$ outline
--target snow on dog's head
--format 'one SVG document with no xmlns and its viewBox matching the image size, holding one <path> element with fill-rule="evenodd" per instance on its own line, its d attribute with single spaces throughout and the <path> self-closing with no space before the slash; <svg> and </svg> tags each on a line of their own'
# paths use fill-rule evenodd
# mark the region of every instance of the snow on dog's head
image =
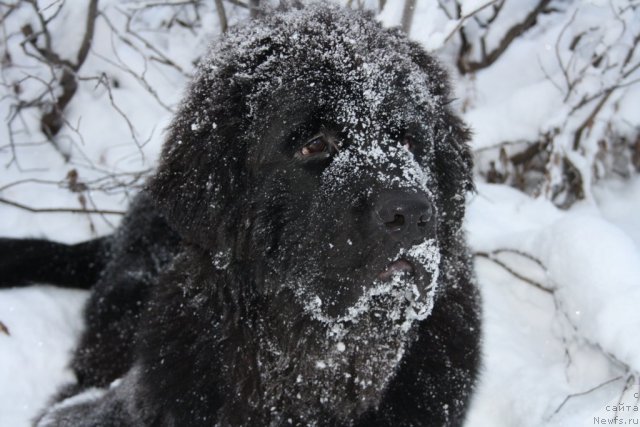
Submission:
<svg viewBox="0 0 640 427">
<path fill-rule="evenodd" d="M 203 59 L 189 94 L 171 128 L 159 170 L 150 188 L 167 218 L 186 240 L 211 251 L 213 262 L 224 255 L 225 267 L 250 278 L 251 289 L 235 289 L 238 301 L 248 295 L 265 303 L 266 325 L 260 362 L 271 368 L 263 370 L 265 377 L 288 375 L 305 379 L 293 382 L 290 390 L 277 391 L 291 396 L 291 406 L 316 399 L 328 407 L 341 407 L 345 418 L 356 416 L 378 401 L 415 333 L 415 325 L 429 315 L 437 297 L 447 253 L 459 244 L 465 192 L 470 188 L 471 157 L 466 145 L 468 137 L 465 127 L 449 109 L 449 90 L 445 73 L 431 57 L 398 30 L 385 30 L 368 15 L 317 2 L 306 7 L 268 15 L 254 25 L 233 30 Z"/>
</svg>

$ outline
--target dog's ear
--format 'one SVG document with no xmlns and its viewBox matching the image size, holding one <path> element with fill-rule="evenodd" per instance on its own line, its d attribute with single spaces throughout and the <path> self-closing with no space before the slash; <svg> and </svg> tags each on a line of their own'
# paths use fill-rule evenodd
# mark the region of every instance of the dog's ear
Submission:
<svg viewBox="0 0 640 427">
<path fill-rule="evenodd" d="M 187 240 L 205 247 L 219 246 L 225 228 L 235 227 L 235 218 L 239 217 L 233 210 L 239 203 L 231 203 L 231 199 L 241 197 L 245 183 L 242 151 L 244 143 L 241 130 L 245 126 L 241 118 L 247 116 L 243 101 L 239 95 L 243 89 L 237 86 L 242 84 L 224 76 L 233 74 L 234 70 L 223 70 L 216 73 L 199 72 L 192 84 L 169 129 L 156 174 L 149 182 L 148 189 L 161 213 L 172 227 Z"/>
<path fill-rule="evenodd" d="M 441 108 L 431 120 L 433 121 L 436 148 L 435 166 L 439 189 L 447 216 L 447 221 L 451 232 L 456 232 L 461 225 L 465 210 L 465 196 L 468 191 L 473 191 L 473 157 L 469 145 L 471 133 L 462 120 L 452 112 L 449 106 L 451 99 L 451 89 L 448 74 L 436 60 L 427 54 L 417 43 L 411 42 L 410 47 L 412 59 L 424 73 L 429 82 L 428 86 L 432 89 L 432 95 L 441 101 Z"/>
<path fill-rule="evenodd" d="M 251 109 L 251 99 L 255 99 L 254 92 L 260 89 L 258 67 L 277 54 L 282 47 L 268 35 L 253 38 L 240 49 L 235 39 L 222 39 L 214 54 L 210 54 L 201 64 L 184 100 L 169 129 L 157 172 L 149 184 L 149 190 L 161 212 L 172 227 L 188 240 L 206 247 L 221 247 L 228 243 L 220 240 L 234 234 L 240 216 L 236 211 L 244 206 L 239 200 L 247 191 L 246 151 L 256 114 Z"/>
<path fill-rule="evenodd" d="M 466 194 L 474 189 L 472 173 L 473 165 L 473 157 L 468 143 L 471 133 L 459 117 L 448 111 L 444 111 L 436 127 L 435 136 L 436 145 L 435 170 L 442 202 L 447 215 L 445 219 L 449 233 L 456 233 L 461 226 L 465 212 Z"/>
</svg>

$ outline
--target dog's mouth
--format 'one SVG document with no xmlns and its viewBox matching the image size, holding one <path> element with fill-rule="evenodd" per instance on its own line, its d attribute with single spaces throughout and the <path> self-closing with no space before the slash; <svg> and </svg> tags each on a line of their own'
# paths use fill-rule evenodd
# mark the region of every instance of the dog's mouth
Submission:
<svg viewBox="0 0 640 427">
<path fill-rule="evenodd" d="M 303 273 L 293 276 L 287 283 L 286 288 L 291 289 L 302 306 L 304 311 L 327 326 L 331 335 L 339 338 L 362 319 L 369 319 L 373 322 L 381 323 L 385 319 L 404 328 L 416 319 L 422 320 L 430 314 L 437 285 L 440 267 L 440 250 L 434 238 L 406 249 L 400 249 L 391 257 L 372 260 L 367 268 L 347 270 L 341 275 L 335 270 L 331 272 L 336 275 L 328 278 L 320 274 L 307 276 Z M 309 282 L 312 286 L 303 286 Z"/>
<path fill-rule="evenodd" d="M 415 276 L 415 268 L 413 264 L 404 258 L 400 258 L 388 265 L 385 270 L 382 271 L 377 274 L 377 278 L 382 281 L 389 282 L 395 275 L 400 275 Z"/>
</svg>

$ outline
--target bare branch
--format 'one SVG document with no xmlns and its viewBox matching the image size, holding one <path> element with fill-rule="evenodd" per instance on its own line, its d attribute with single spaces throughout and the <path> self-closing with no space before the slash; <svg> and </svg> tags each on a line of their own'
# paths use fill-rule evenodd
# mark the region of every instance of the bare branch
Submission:
<svg viewBox="0 0 640 427">
<path fill-rule="evenodd" d="M 523 21 L 515 25 L 508 30 L 496 48 L 489 52 L 483 52 L 481 61 L 468 61 L 464 60 L 460 62 L 461 67 L 460 70 L 462 74 L 478 71 L 491 65 L 504 53 L 514 40 L 536 24 L 537 18 L 547 7 L 552 0 L 540 0 L 536 7 L 527 15 Z"/>
<path fill-rule="evenodd" d="M 623 376 L 618 376 L 608 380 L 589 389 L 582 392 L 574 393 L 567 396 L 565 398 L 549 418 L 550 419 L 557 414 L 558 414 L 563 407 L 569 400 L 573 398 L 582 396 L 587 395 L 611 383 L 619 380 L 623 378 Z"/>
<path fill-rule="evenodd" d="M 221 0 L 215 0 L 215 5 L 222 33 L 225 33 L 228 29 L 228 23 L 226 13 L 224 7 L 223 1 Z"/>
<path fill-rule="evenodd" d="M 401 24 L 402 29 L 405 33 L 410 34 L 416 4 L 416 0 L 405 0 L 402 17 Z"/>
<path fill-rule="evenodd" d="M 199 0 L 166 0 L 164 1 L 158 1 L 140 2 L 136 4 L 128 5 L 127 8 L 131 10 L 140 10 L 158 7 L 169 7 L 185 5 L 191 5 L 195 3 L 199 2 Z"/>
<path fill-rule="evenodd" d="M 555 290 L 544 285 L 517 272 L 497 257 L 498 254 L 506 252 L 515 253 L 524 256 L 522 252 L 511 250 L 501 249 L 493 252 L 475 252 L 474 255 L 480 257 L 485 258 L 495 263 L 520 280 L 546 293 L 553 294 Z M 542 263 L 534 258 L 527 255 L 527 258 L 531 259 L 538 263 L 542 268 Z"/>
<path fill-rule="evenodd" d="M 112 215 L 124 215 L 127 213 L 125 211 L 103 210 L 87 209 L 71 208 L 36 208 L 3 198 L 0 198 L 0 203 L 11 206 L 28 211 L 34 213 L 74 213 L 89 214 Z"/>
<path fill-rule="evenodd" d="M 125 16 L 127 21 L 125 28 L 126 33 L 143 44 L 145 48 L 153 52 L 157 56 L 151 56 L 150 58 L 160 63 L 174 68 L 187 78 L 191 76 L 183 68 L 164 54 L 155 46 L 136 31 L 132 30 L 132 20 L 133 16 L 120 8 L 116 8 L 119 12 Z M 116 36 L 123 42 L 143 55 L 143 52 L 134 43 L 119 32 L 116 27 L 106 15 L 102 14 L 101 16 Z"/>
<path fill-rule="evenodd" d="M 106 89 L 111 105 L 115 111 L 119 114 L 126 124 L 129 129 L 131 136 L 137 147 L 141 157 L 144 161 L 145 156 L 142 149 L 145 144 L 151 139 L 151 134 L 145 141 L 141 141 L 138 139 L 137 132 L 133 124 L 129 118 L 120 108 L 115 101 L 113 95 L 110 83 L 106 75 L 103 74 L 99 77 L 95 77 L 81 78 L 81 80 L 96 80 L 98 85 L 102 84 Z"/>
<path fill-rule="evenodd" d="M 478 13 L 500 0 L 492 0 L 480 6 L 464 15 L 459 18 L 457 24 L 449 33 L 444 39 L 444 43 L 448 42 L 458 31 L 462 29 L 468 19 L 474 16 Z"/>
<path fill-rule="evenodd" d="M 4 323 L 0 321 L 0 333 L 4 334 L 8 336 L 10 336 L 11 335 L 8 328 Z"/>
<path fill-rule="evenodd" d="M 74 71 L 78 71 L 85 61 L 89 52 L 92 43 L 95 30 L 95 23 L 98 13 L 98 0 L 90 0 L 86 21 L 86 28 L 80 48 L 78 52 L 77 59 L 75 64 Z"/>
<path fill-rule="evenodd" d="M 239 0 L 225 0 L 227 1 L 231 4 L 236 6 L 248 9 L 250 8 L 250 5 Z"/>
<path fill-rule="evenodd" d="M 577 129 L 574 135 L 573 146 L 574 151 L 579 149 L 582 136 L 584 131 L 592 127 L 594 122 L 595 118 L 610 97 L 614 90 L 611 89 L 606 91 L 594 108 L 584 121 L 581 124 Z"/>
<path fill-rule="evenodd" d="M 253 19 L 259 16 L 260 10 L 259 5 L 260 7 L 260 0 L 249 0 L 250 17 Z"/>
</svg>

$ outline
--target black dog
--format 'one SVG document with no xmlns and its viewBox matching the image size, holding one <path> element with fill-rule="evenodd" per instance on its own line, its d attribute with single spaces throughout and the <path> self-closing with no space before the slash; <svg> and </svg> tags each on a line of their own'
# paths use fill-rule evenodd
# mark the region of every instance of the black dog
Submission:
<svg viewBox="0 0 640 427">
<path fill-rule="evenodd" d="M 479 300 L 461 227 L 467 191 L 471 189 L 471 159 L 466 128 L 450 110 L 447 76 L 434 60 L 397 30 L 384 30 L 369 15 L 317 4 L 272 14 L 248 27 L 232 30 L 204 60 L 169 131 L 159 169 L 114 236 L 71 247 L 43 241 L 0 241 L 0 273 L 9 285 L 39 281 L 94 286 L 86 311 L 87 329 L 72 361 L 78 382 L 62 391 L 37 424 L 44 426 L 241 426 L 295 425 L 424 426 L 461 425 L 473 390 L 479 361 Z"/>
</svg>

